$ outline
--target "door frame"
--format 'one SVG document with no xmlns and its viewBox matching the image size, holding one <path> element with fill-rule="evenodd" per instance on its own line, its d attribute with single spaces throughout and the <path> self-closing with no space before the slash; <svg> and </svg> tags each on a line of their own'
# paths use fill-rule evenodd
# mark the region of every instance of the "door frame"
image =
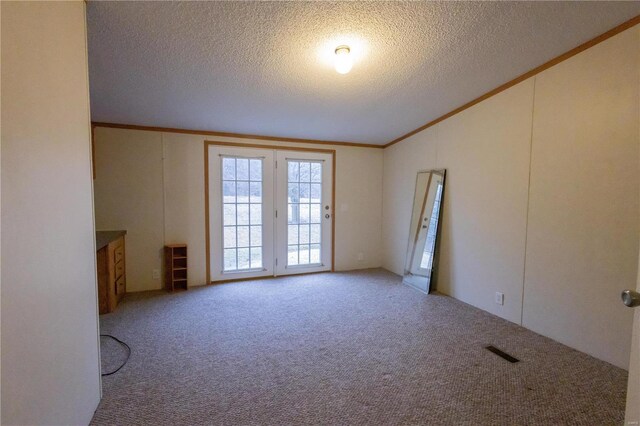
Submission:
<svg viewBox="0 0 640 426">
<path fill-rule="evenodd" d="M 215 140 L 204 140 L 204 188 L 205 210 L 205 227 L 206 249 L 206 284 L 215 284 L 265 278 L 245 278 L 215 281 L 211 281 L 211 268 L 210 259 L 211 249 L 210 245 L 209 194 L 209 146 L 218 146 L 259 149 L 322 153 L 331 155 L 332 167 L 331 206 L 331 214 L 333 218 L 331 226 L 332 241 L 331 242 L 331 272 L 335 272 L 335 230 L 336 218 L 335 214 L 336 210 L 335 205 L 336 171 L 336 149 L 325 149 L 280 145 L 231 142 Z M 313 273 L 324 273 L 322 272 L 310 272 Z"/>
</svg>

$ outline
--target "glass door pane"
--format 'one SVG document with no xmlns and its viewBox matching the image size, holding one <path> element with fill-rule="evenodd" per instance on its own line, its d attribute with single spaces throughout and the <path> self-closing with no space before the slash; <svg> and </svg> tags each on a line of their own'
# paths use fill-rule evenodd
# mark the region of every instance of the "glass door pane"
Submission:
<svg viewBox="0 0 640 426">
<path fill-rule="evenodd" d="M 262 241 L 262 180 L 263 158 L 221 157 L 222 165 L 223 233 L 223 268 L 223 272 L 262 269 L 262 254 L 263 250 Z"/>
<path fill-rule="evenodd" d="M 287 160 L 287 239 L 288 245 L 287 266 L 308 265 L 321 264 L 322 230 L 321 212 L 322 208 L 322 162 L 318 162 L 294 160 Z"/>
</svg>

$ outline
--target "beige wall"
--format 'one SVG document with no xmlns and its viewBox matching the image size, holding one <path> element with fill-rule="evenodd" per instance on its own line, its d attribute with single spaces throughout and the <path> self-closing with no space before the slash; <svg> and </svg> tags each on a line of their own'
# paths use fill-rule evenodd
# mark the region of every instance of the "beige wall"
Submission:
<svg viewBox="0 0 640 426">
<path fill-rule="evenodd" d="M 638 161 L 639 143 L 639 108 L 638 87 L 640 28 L 636 27 L 538 75 L 536 81 L 535 116 L 533 130 L 531 177 L 523 322 L 524 326 L 580 350 L 626 367 L 628 363 L 633 311 L 621 305 L 620 294 L 623 288 L 633 288 L 636 278 L 638 249 L 639 207 L 638 192 L 640 173 Z"/>
<path fill-rule="evenodd" d="M 96 230 L 127 229 L 126 241 L 127 291 L 136 291 L 160 287 L 157 279 L 157 287 L 152 284 L 152 269 L 161 269 L 162 249 L 164 240 L 163 183 L 162 148 L 156 134 L 148 132 L 119 132 L 118 137 L 103 145 L 99 128 L 94 133 L 95 138 L 96 178 L 94 182 L 96 222 Z"/>
<path fill-rule="evenodd" d="M 638 165 L 639 136 L 638 131 L 638 39 L 640 30 L 636 27 L 616 36 L 441 123 L 384 150 L 384 206 L 383 215 L 384 267 L 402 274 L 415 175 L 419 169 L 447 168 L 440 264 L 437 274 L 438 290 L 622 367 L 628 368 L 632 313 L 619 302 L 620 289 L 634 286 L 638 251 L 638 184 L 640 176 Z M 504 307 L 493 303 L 496 290 L 505 294 Z"/>
<path fill-rule="evenodd" d="M 206 139 L 273 145 L 274 142 L 180 134 L 105 128 L 96 127 L 95 131 L 97 175 L 95 182 L 96 216 L 97 229 L 127 229 L 127 270 L 129 291 L 141 291 L 161 288 L 161 280 L 152 279 L 152 270 L 161 268 L 162 261 L 161 250 L 164 243 L 187 242 L 189 249 L 189 285 L 203 285 L 206 281 L 206 272 L 204 192 L 204 143 Z M 336 237 L 335 246 L 336 270 L 344 270 L 381 266 L 382 165 L 383 149 L 321 145 L 317 147 L 336 149 Z M 310 144 L 275 143 L 282 146 L 315 146 Z M 358 260 L 358 253 L 363 253 L 363 261 Z"/>
<path fill-rule="evenodd" d="M 93 219 L 86 39 L 84 2 L 13 3 L 1 2 L 2 116 L 2 159 L 1 170 L 2 216 L 1 369 L 2 424 L 88 424 L 100 399 L 100 380 L 95 267 L 95 239 Z"/>
</svg>

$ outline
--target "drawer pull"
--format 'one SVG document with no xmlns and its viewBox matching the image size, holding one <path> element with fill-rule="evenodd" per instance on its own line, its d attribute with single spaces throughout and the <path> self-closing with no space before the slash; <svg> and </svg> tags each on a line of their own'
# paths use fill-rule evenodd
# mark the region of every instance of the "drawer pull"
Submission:
<svg viewBox="0 0 640 426">
<path fill-rule="evenodd" d="M 114 255 L 115 263 L 117 263 L 123 260 L 124 255 L 123 248 L 121 247 L 117 248 L 116 249 Z"/>
<path fill-rule="evenodd" d="M 115 265 L 115 278 L 117 279 L 121 277 L 124 273 L 124 263 L 122 262 L 120 262 Z"/>
<path fill-rule="evenodd" d="M 117 295 L 121 294 L 125 292 L 125 282 L 124 277 L 121 277 L 116 280 L 115 290 L 116 294 Z"/>
</svg>

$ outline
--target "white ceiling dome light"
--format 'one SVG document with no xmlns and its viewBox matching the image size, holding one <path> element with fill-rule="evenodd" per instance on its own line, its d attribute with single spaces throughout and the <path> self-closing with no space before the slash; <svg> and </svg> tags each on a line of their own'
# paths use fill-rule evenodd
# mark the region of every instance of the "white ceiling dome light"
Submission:
<svg viewBox="0 0 640 426">
<path fill-rule="evenodd" d="M 349 46 L 342 45 L 335 48 L 335 68 L 338 73 L 343 74 L 347 74 L 351 69 L 353 65 L 353 61 L 350 50 Z"/>
</svg>

